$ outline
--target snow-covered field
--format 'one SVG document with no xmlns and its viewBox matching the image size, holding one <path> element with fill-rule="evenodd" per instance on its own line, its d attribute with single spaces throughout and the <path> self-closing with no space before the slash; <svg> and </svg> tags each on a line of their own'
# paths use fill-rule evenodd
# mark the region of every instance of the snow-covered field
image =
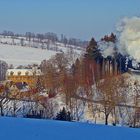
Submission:
<svg viewBox="0 0 140 140">
<path fill-rule="evenodd" d="M 2 38 L 4 37 L 0 36 L 0 60 L 2 60 L 6 61 L 9 65 L 12 64 L 15 66 L 22 65 L 35 64 L 33 63 L 40 64 L 42 60 L 46 59 L 47 60 L 51 58 L 51 57 L 57 53 L 64 52 L 66 52 L 70 50 L 63 45 L 65 44 L 59 43 L 49 45 L 49 49 L 47 49 L 47 44 L 44 44 L 44 49 L 40 48 L 42 47 L 42 44 L 33 42 L 30 43 L 29 41 L 23 41 L 26 43 L 25 46 L 21 46 L 20 39 L 14 39 L 14 45 L 11 38 L 7 37 L 8 38 Z M 74 49 L 75 46 L 73 46 L 73 50 L 78 54 L 80 54 L 81 50 Z"/>
<path fill-rule="evenodd" d="M 140 137 L 140 129 L 127 128 L 123 127 L 106 126 L 102 125 L 89 124 L 85 123 L 65 122 L 57 121 L 43 120 L 27 119 L 15 118 L 11 118 L 1 117 L 0 120 L 0 139 L 3 140 L 53 140 L 138 140 Z"/>
<path fill-rule="evenodd" d="M 55 51 L 45 50 L 37 48 L 25 47 L 9 45 L 6 45 L 0 44 L 0 60 L 4 60 L 5 61 L 9 64 L 12 64 L 17 66 L 18 65 L 26 65 L 35 63 L 40 64 L 40 63 L 42 60 L 51 58 L 52 56 L 56 54 L 56 52 Z"/>
</svg>

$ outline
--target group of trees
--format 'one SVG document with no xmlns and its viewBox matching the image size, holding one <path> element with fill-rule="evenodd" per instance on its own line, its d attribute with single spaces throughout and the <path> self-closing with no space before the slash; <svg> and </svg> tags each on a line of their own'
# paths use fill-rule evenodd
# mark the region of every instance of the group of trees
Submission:
<svg viewBox="0 0 140 140">
<path fill-rule="evenodd" d="M 37 41 L 41 43 L 45 41 L 42 40 L 48 40 L 52 42 L 60 42 L 66 45 L 73 45 L 77 46 L 86 47 L 88 43 L 88 41 L 83 41 L 79 39 L 73 38 L 67 38 L 65 35 L 61 34 L 60 38 L 56 33 L 50 32 L 45 33 L 43 34 L 44 33 L 39 33 L 27 32 L 24 34 L 17 34 L 11 31 L 6 31 L 6 30 L 1 33 L 0 34 L 4 36 L 10 36 L 14 39 L 15 38 L 21 37 L 25 37 L 27 39 L 25 40 L 32 41 L 30 40 L 35 41 Z M 23 39 L 21 39 L 21 42 L 23 42 Z"/>
<path fill-rule="evenodd" d="M 137 123 L 131 123 L 134 122 L 131 116 L 137 116 L 138 107 L 136 98 L 135 94 L 130 100 L 135 100 L 135 105 L 130 104 L 129 100 L 128 91 L 130 91 L 129 86 L 127 82 L 127 78 L 124 76 L 126 71 L 125 66 L 125 57 L 124 57 L 116 51 L 113 56 L 109 56 L 106 58 L 103 57 L 100 51 L 98 44 L 95 39 L 91 39 L 91 40 L 88 46 L 85 54 L 78 59 L 74 63 L 70 63 L 69 56 L 63 53 L 58 54 L 48 61 L 44 60 L 41 65 L 41 68 L 44 75 L 43 80 L 45 87 L 53 94 L 63 93 L 65 97 L 66 110 L 70 111 L 71 117 L 72 115 L 74 120 L 79 120 L 80 116 L 84 111 L 80 109 L 86 107 L 87 105 L 93 116 L 96 116 L 96 113 L 103 114 L 105 119 L 105 124 L 109 124 L 108 123 L 112 117 L 112 123 L 115 124 L 120 123 L 120 118 L 123 119 L 122 114 L 123 110 L 128 113 L 127 116 L 127 123 L 135 127 Z M 111 34 L 111 36 L 105 36 L 103 40 L 107 41 L 115 42 L 116 38 L 115 34 Z M 136 84 L 132 85 L 137 89 Z M 135 93 L 132 90 L 131 93 Z M 137 110 L 136 112 L 133 110 Z"/>
</svg>

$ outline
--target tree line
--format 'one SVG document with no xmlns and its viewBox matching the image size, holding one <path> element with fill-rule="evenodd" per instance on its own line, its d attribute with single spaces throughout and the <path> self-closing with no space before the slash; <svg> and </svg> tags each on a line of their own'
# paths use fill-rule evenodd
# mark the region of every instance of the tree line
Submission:
<svg viewBox="0 0 140 140">
<path fill-rule="evenodd" d="M 27 39 L 25 40 L 31 41 L 31 40 L 35 41 L 36 39 L 40 42 L 41 42 L 46 39 L 53 42 L 59 42 L 64 44 L 77 46 L 84 47 L 86 47 L 88 43 L 88 41 L 83 41 L 79 39 L 73 38 L 69 38 L 62 34 L 61 33 L 60 37 L 55 33 L 51 32 L 43 33 L 39 33 L 27 32 L 24 34 L 18 34 L 11 31 L 5 31 L 7 30 L 3 31 L 4 32 L 0 33 L 0 35 L 7 36 L 11 36 L 13 38 L 24 37 Z"/>
</svg>

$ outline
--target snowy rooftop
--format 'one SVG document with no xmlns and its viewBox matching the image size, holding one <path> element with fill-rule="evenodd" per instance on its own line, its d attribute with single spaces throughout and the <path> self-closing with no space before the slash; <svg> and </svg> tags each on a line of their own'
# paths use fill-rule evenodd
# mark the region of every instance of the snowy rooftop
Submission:
<svg viewBox="0 0 140 140">
<path fill-rule="evenodd" d="M 57 121 L 43 120 L 27 119 L 15 118 L 11 118 L 1 117 L 0 120 L 0 138 L 3 140 L 17 140 L 15 139 L 24 140 L 138 140 L 140 137 L 140 129 L 129 128 L 121 127 L 109 126 L 90 124 L 85 123 L 65 122 Z"/>
</svg>

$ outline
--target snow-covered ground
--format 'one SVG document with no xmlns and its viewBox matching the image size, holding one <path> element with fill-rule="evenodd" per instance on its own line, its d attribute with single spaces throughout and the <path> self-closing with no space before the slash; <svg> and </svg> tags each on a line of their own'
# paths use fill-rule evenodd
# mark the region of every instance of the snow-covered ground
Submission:
<svg viewBox="0 0 140 140">
<path fill-rule="evenodd" d="M 33 42 L 30 43 L 29 41 L 23 41 L 26 43 L 25 46 L 21 46 L 20 39 L 14 39 L 14 44 L 12 38 L 9 37 L 5 38 L 1 36 L 0 37 L 0 60 L 4 60 L 5 61 L 9 64 L 13 64 L 15 66 L 22 65 L 35 64 L 33 63 L 40 64 L 42 60 L 46 59 L 47 60 L 51 58 L 51 57 L 57 53 L 63 52 L 67 52 L 70 48 L 66 48 L 63 43 L 50 44 L 48 49 L 46 44 L 43 45 L 44 49 L 42 49 L 42 44 Z M 81 50 L 78 50 L 73 47 L 77 47 L 75 46 L 71 46 L 76 53 L 79 54 L 80 54 Z"/>
<path fill-rule="evenodd" d="M 91 124 L 84 123 L 68 122 L 55 121 L 47 120 L 24 119 L 18 118 L 11 118 L 1 117 L 0 120 L 0 139 L 3 140 L 17 140 L 15 139 L 22 140 L 138 140 L 140 137 L 140 129 L 129 128 L 121 127 L 108 126 Z"/>
<path fill-rule="evenodd" d="M 56 52 L 54 51 L 40 49 L 27 47 L 15 46 L 10 45 L 6 45 L 0 44 L 0 60 L 4 60 L 5 61 L 9 64 L 12 64 L 17 66 L 18 65 L 26 65 L 35 63 L 40 64 L 40 63 L 42 60 L 51 58 L 52 56 L 56 54 Z"/>
</svg>

